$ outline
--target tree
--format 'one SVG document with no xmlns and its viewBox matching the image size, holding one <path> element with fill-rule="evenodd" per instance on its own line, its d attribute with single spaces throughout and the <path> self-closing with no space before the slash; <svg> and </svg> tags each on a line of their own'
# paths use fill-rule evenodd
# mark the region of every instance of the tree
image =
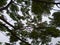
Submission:
<svg viewBox="0 0 60 45">
<path fill-rule="evenodd" d="M 0 31 L 2 31 L 6 33 L 6 35 L 10 37 L 10 43 L 5 43 L 5 45 L 15 45 L 16 43 L 16 42 L 20 41 L 19 44 L 22 45 L 40 45 L 38 44 L 43 45 L 45 45 L 43 44 L 49 45 L 49 41 L 50 42 L 52 37 L 56 37 L 54 38 L 60 37 L 60 30 L 56 28 L 59 27 L 60 27 L 60 12 L 58 11 L 54 13 L 53 12 L 53 16 L 52 14 L 53 18 L 49 18 L 51 17 L 48 18 L 52 21 L 48 24 L 45 20 L 45 22 L 42 21 L 42 16 L 49 16 L 50 12 L 51 14 L 50 10 L 53 10 L 52 6 L 53 8 L 55 4 L 58 8 L 60 8 L 59 5 L 60 3 L 59 2 L 57 3 L 56 4 L 55 0 L 9 0 L 11 1 L 7 0 L 0 0 L 0 20 L 1 18 L 0 25 Z M 8 19 L 10 18 L 13 22 L 14 20 L 14 25 L 9 22 Z M 32 40 L 30 44 L 28 39 Z M 8 16 L 9 16 L 9 18 L 5 18 Z"/>
</svg>

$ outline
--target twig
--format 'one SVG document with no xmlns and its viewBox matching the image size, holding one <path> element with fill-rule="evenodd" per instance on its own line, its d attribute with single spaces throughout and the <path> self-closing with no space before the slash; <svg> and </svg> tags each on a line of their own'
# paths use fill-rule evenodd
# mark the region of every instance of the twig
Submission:
<svg viewBox="0 0 60 45">
<path fill-rule="evenodd" d="M 60 7 L 60 5 L 59 7 L 57 3 L 56 5 L 59 9 Z"/>
</svg>

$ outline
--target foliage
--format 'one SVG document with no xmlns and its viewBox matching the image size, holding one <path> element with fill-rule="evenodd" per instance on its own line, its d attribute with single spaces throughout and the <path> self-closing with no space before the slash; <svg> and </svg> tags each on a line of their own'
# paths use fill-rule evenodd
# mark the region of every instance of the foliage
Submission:
<svg viewBox="0 0 60 45">
<path fill-rule="evenodd" d="M 2 7 L 6 4 L 6 0 L 4 1 L 5 0 L 0 0 L 0 7 Z"/>
<path fill-rule="evenodd" d="M 60 12 L 54 12 L 52 16 L 53 16 L 52 20 L 50 17 L 51 22 L 49 22 L 49 24 L 45 21 L 44 23 L 42 20 L 42 16 L 44 16 L 46 14 L 48 17 L 51 12 L 49 11 L 53 9 L 51 8 L 55 5 L 58 5 L 58 3 L 55 3 L 55 0 L 37 0 L 39 1 L 35 0 L 10 0 L 10 1 L 7 5 L 7 1 L 9 0 L 0 0 L 0 11 L 1 9 L 0 13 L 0 17 L 1 21 L 0 22 L 0 31 L 2 31 L 6 33 L 6 35 L 10 37 L 10 39 L 9 37 L 10 43 L 5 43 L 5 45 L 16 45 L 16 42 L 20 41 L 19 44 L 22 45 L 40 45 L 38 44 L 45 45 L 43 44 L 49 45 L 49 42 L 51 42 L 51 38 L 54 37 L 55 38 L 60 37 L 60 29 L 57 29 L 57 27 L 60 27 Z M 9 24 L 11 23 L 7 20 L 9 19 L 13 19 L 11 20 L 14 22 L 14 26 L 13 24 Z M 29 42 L 30 42 L 29 39 L 32 40 L 30 44 Z M 8 14 L 9 18 L 7 16 Z M 8 33 L 5 32 L 9 31 L 8 32 Z M 6 8 L 5 6 L 6 4 Z M 4 14 L 5 13 L 7 14 Z M 13 28 L 10 28 L 11 27 Z"/>
<path fill-rule="evenodd" d="M 60 27 L 60 12 L 56 12 L 52 15 L 54 16 L 54 19 L 53 24 L 54 22 L 56 26 Z"/>
</svg>

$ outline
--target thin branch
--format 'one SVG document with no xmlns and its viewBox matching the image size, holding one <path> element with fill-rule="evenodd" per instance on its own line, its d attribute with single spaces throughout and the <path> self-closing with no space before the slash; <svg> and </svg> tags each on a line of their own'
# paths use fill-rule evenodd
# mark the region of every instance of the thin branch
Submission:
<svg viewBox="0 0 60 45">
<path fill-rule="evenodd" d="M 57 3 L 56 5 L 59 9 L 60 7 L 60 5 L 59 7 Z"/>
<path fill-rule="evenodd" d="M 24 40 L 21 39 L 16 35 L 6 26 L 4 25 L 6 24 L 0 24 L 2 26 L 6 28 L 8 32 L 9 31 L 11 34 L 11 35 L 15 37 L 19 40 L 23 42 L 29 44 L 27 45 L 32 45 L 30 44 L 29 43 L 24 41 Z"/>
<path fill-rule="evenodd" d="M 12 0 L 7 4 L 7 6 L 0 8 L 0 11 L 7 9 L 13 2 Z"/>
<path fill-rule="evenodd" d="M 16 28 L 8 22 L 2 17 L 0 17 L 0 19 L 10 26 L 14 28 L 14 29 L 18 29 Z"/>
</svg>

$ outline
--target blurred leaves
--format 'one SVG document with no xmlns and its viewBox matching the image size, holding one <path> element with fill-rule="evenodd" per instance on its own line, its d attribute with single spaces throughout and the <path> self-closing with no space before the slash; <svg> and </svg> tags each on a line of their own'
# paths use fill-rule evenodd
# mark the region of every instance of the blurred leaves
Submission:
<svg viewBox="0 0 60 45">
<path fill-rule="evenodd" d="M 48 29 L 44 32 L 47 33 L 49 35 L 51 35 L 53 37 L 59 37 L 60 35 L 60 31 L 54 27 L 49 27 L 51 28 L 46 28 Z"/>
<path fill-rule="evenodd" d="M 15 12 L 15 11 L 19 11 L 19 7 L 18 9 L 17 5 L 12 4 L 10 7 L 11 10 Z"/>
<path fill-rule="evenodd" d="M 28 14 L 29 16 L 29 9 L 27 7 L 23 7 L 23 5 L 21 9 L 23 15 L 27 15 Z"/>
<path fill-rule="evenodd" d="M 24 45 L 29 45 L 26 43 L 22 42 L 19 44 Z"/>
<path fill-rule="evenodd" d="M 3 25 L 0 25 L 0 31 L 2 31 L 6 32 L 7 30 Z M 0 24 L 2 24 L 2 22 L 0 22 Z"/>
<path fill-rule="evenodd" d="M 10 16 L 13 20 L 17 21 L 17 17 L 15 16 L 16 14 L 12 12 L 11 14 L 10 12 Z"/>
<path fill-rule="evenodd" d="M 35 45 L 39 45 L 40 42 L 42 45 L 46 44 L 46 45 L 51 41 L 51 37 L 56 37 L 54 38 L 59 37 L 60 37 L 60 29 L 57 29 L 58 25 L 60 28 L 60 12 L 57 12 L 53 13 L 52 17 L 53 16 L 52 20 L 50 17 L 52 23 L 48 24 L 45 20 L 45 22 L 42 21 L 42 16 L 46 14 L 48 14 L 46 15 L 50 14 L 50 11 L 51 7 L 55 6 L 52 4 L 50 4 L 39 2 L 35 0 L 14 0 L 14 2 L 9 6 L 7 10 L 4 10 L 8 12 L 4 12 L 7 14 L 2 13 L 5 11 L 1 12 L 1 13 L 5 15 L 8 14 L 9 17 L 14 21 L 16 21 L 16 23 L 14 23 L 14 27 L 18 29 L 14 29 L 12 26 L 11 30 L 13 33 L 13 35 L 9 34 L 11 33 L 6 33 L 8 37 L 9 35 L 10 37 L 10 43 L 12 43 L 12 45 L 15 45 L 13 44 L 15 41 L 15 44 L 18 40 L 19 39 L 14 36 L 16 35 L 24 41 L 18 42 L 21 44 L 19 45 L 27 45 L 29 44 L 22 42 L 25 41 L 26 42 L 29 40 L 26 38 L 32 39 L 31 44 Z M 0 7 L 4 6 L 6 4 L 6 0 L 0 0 L 1 4 L 0 2 Z M 3 26 L 1 26 L 1 24 L 4 22 L 0 22 L 0 27 L 0 31 L 6 31 L 7 29 Z M 54 2 L 54 0 L 42 0 L 45 1 L 50 2 L 48 1 Z M 9 43 L 5 43 L 5 45 L 11 45 Z M 19 11 L 19 15 L 18 13 Z"/>
<path fill-rule="evenodd" d="M 46 13 L 49 14 L 50 13 L 50 9 L 52 7 L 52 4 L 46 4 L 46 3 L 42 3 L 42 2 L 41 3 L 37 1 L 32 0 L 32 11 L 34 14 L 40 14 L 40 15 L 45 12 L 46 15 Z M 49 1 L 53 1 L 53 0 L 46 0 L 48 3 Z M 45 1 L 45 0 L 44 1 Z"/>
<path fill-rule="evenodd" d="M 10 42 L 15 42 L 19 40 L 15 37 L 11 35 L 10 38 Z"/>
<path fill-rule="evenodd" d="M 17 0 L 17 3 L 19 3 L 23 2 L 23 0 Z"/>
<path fill-rule="evenodd" d="M 4 7 L 2 6 L 6 5 L 6 0 L 0 0 L 0 7 Z"/>
<path fill-rule="evenodd" d="M 34 29 L 30 34 L 30 38 L 37 39 L 38 39 L 39 33 L 38 35 L 38 31 L 37 33 Z"/>
<path fill-rule="evenodd" d="M 54 20 L 53 18 L 53 22 L 55 25 L 60 27 L 60 12 L 56 12 L 53 14 Z"/>
</svg>

